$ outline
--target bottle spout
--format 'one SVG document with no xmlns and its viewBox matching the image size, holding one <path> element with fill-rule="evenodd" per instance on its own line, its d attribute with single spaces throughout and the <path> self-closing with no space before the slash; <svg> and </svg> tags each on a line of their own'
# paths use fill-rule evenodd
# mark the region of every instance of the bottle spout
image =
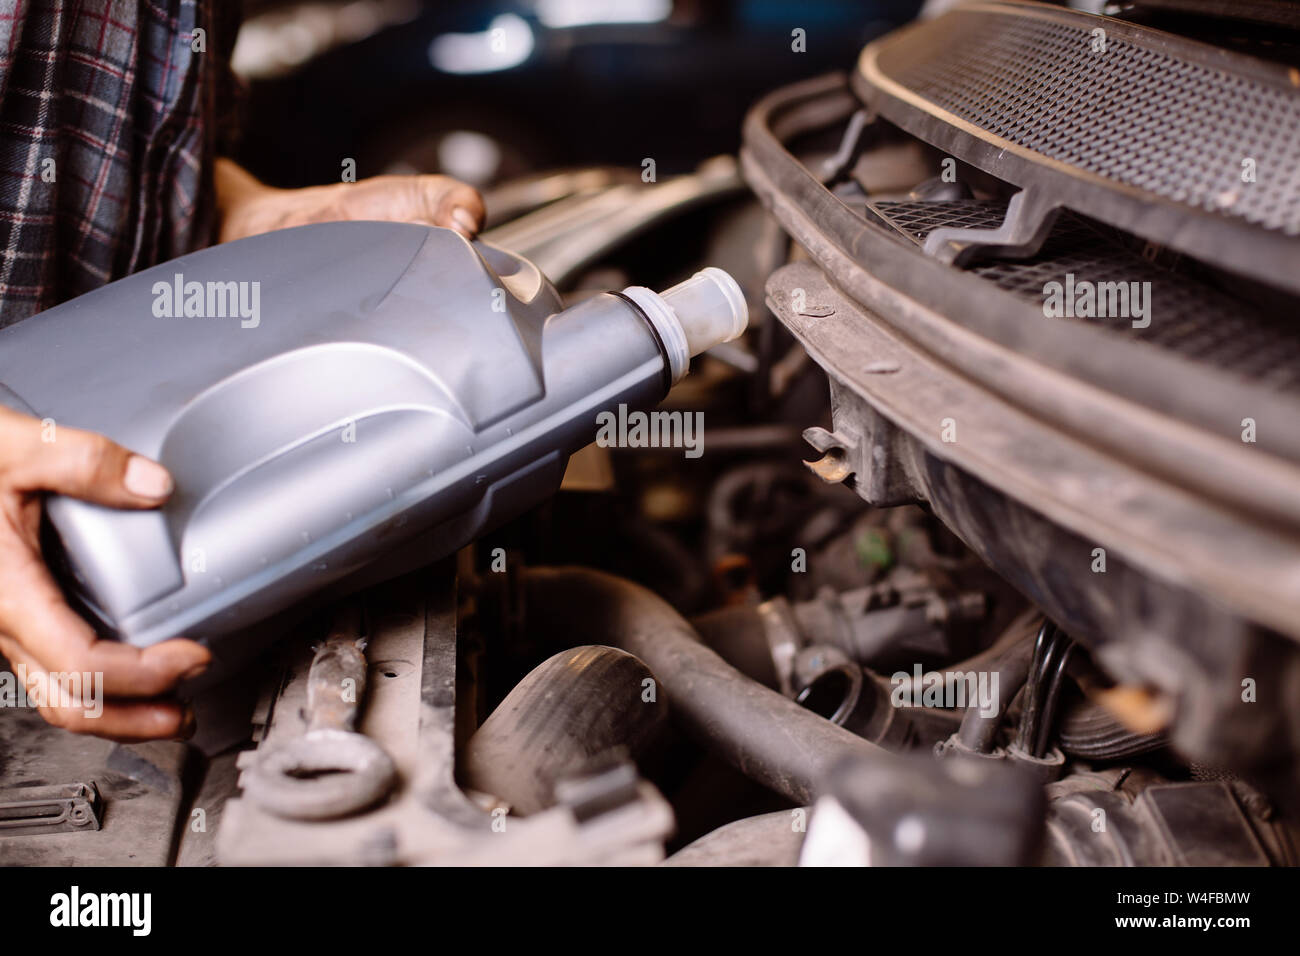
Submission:
<svg viewBox="0 0 1300 956">
<path fill-rule="evenodd" d="M 690 359 L 716 345 L 736 339 L 745 331 L 748 321 L 748 309 L 742 290 L 729 273 L 714 267 L 707 267 L 690 278 L 661 293 L 655 293 L 643 287 L 630 287 L 623 292 L 641 307 L 654 326 L 664 346 L 674 383 L 686 374 Z"/>
</svg>

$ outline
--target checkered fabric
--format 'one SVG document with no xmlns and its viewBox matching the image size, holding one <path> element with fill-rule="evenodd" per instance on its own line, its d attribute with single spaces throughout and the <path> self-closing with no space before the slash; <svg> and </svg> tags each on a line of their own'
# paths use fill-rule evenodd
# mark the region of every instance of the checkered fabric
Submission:
<svg viewBox="0 0 1300 956">
<path fill-rule="evenodd" d="M 12 323 L 107 282 L 211 243 L 216 223 L 211 170 L 224 113 L 222 99 L 229 95 L 228 53 L 238 10 L 215 14 L 213 6 L 235 7 L 231 0 L 0 0 L 0 277 L 0 326 Z"/>
</svg>

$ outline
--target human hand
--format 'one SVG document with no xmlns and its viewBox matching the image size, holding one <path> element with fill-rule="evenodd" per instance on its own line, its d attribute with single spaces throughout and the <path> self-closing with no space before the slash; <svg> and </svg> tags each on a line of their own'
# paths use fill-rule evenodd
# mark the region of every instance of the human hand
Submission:
<svg viewBox="0 0 1300 956">
<path fill-rule="evenodd" d="M 215 172 L 221 221 L 219 241 L 224 242 L 279 229 L 314 223 L 347 220 L 368 220 L 410 222 L 453 229 L 470 239 L 482 228 L 485 212 L 482 199 L 475 189 L 452 178 L 439 175 L 393 175 L 373 177 L 352 183 L 341 183 L 297 189 L 278 189 L 262 184 L 229 159 L 218 159 Z"/>
<path fill-rule="evenodd" d="M 67 694 L 67 674 L 101 674 L 103 699 L 90 709 L 85 699 L 90 689 L 82 686 L 79 699 L 49 694 L 39 712 L 49 723 L 71 731 L 126 741 L 186 737 L 194 731 L 193 711 L 167 696 L 181 680 L 195 677 L 209 665 L 210 651 L 195 642 L 177 638 L 143 649 L 116 641 L 99 639 L 91 627 L 67 605 L 41 557 L 39 534 L 43 498 L 50 491 L 115 508 L 153 508 L 163 503 L 172 491 L 172 479 L 162 467 L 94 433 L 56 426 L 54 431 L 35 419 L 0 407 L 0 650 L 13 668 L 25 668 L 25 681 Z"/>
</svg>

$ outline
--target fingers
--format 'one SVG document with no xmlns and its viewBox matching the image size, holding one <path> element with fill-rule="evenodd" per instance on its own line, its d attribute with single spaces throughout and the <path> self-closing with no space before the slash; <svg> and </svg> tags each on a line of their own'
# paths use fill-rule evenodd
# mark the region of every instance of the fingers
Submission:
<svg viewBox="0 0 1300 956">
<path fill-rule="evenodd" d="M 346 191 L 341 194 L 351 217 L 421 223 L 455 230 L 470 239 L 483 227 L 485 208 L 480 194 L 473 188 L 447 176 L 429 174 L 407 176 L 378 176 L 355 184 L 336 187 Z"/>
<path fill-rule="evenodd" d="M 191 641 L 174 640 L 145 649 L 98 639 L 92 628 L 69 608 L 41 559 L 36 537 L 40 492 L 55 492 L 114 507 L 148 508 L 162 504 L 173 488 L 167 470 L 99 435 L 38 420 L 0 408 L 0 559 L 0 652 L 48 690 L 45 699 L 36 702 L 43 717 L 56 726 L 119 740 L 170 738 L 192 731 L 193 715 L 177 701 L 153 699 L 172 691 L 181 680 L 201 674 L 210 661 L 209 651 Z M 78 689 L 69 700 L 68 687 Z"/>
<path fill-rule="evenodd" d="M 431 175 L 412 176 L 418 196 L 417 202 L 420 213 L 418 218 L 437 226 L 454 229 L 470 239 L 481 230 L 485 216 L 485 208 L 478 190 L 445 176 Z"/>
<path fill-rule="evenodd" d="M 4 471 L 5 483 L 13 490 L 22 493 L 50 491 L 113 507 L 145 508 L 158 506 L 170 495 L 173 485 L 171 477 L 161 465 L 133 453 L 101 435 L 77 429 L 44 424 L 38 420 L 6 410 L 0 410 L 0 423 L 6 444 L 15 451 Z"/>
<path fill-rule="evenodd" d="M 38 557 L 25 548 L 18 549 L 5 539 L 0 542 L 0 578 L 6 583 L 0 598 L 0 632 L 17 644 L 34 665 L 53 673 L 103 673 L 104 690 L 109 696 L 152 697 L 170 692 L 180 681 L 198 676 L 210 664 L 211 654 L 206 648 L 190 640 L 174 639 L 143 649 L 115 641 L 98 639 L 89 625 L 66 605 L 59 590 Z"/>
<path fill-rule="evenodd" d="M 37 709 L 45 721 L 74 733 L 82 733 L 126 743 L 154 740 L 188 740 L 197 729 L 193 708 L 174 699 L 143 702 L 106 701 L 98 715 L 87 716 L 85 710 L 44 708 Z"/>
<path fill-rule="evenodd" d="M 480 231 L 485 221 L 485 209 L 481 195 L 472 187 L 446 176 L 428 174 L 376 176 L 353 183 L 343 183 L 287 190 L 263 189 L 250 195 L 222 216 L 221 242 L 273 230 L 315 223 L 351 220 L 412 222 L 452 229 L 471 239 Z"/>
<path fill-rule="evenodd" d="M 187 739 L 193 735 L 196 725 L 193 707 L 176 700 L 158 700 L 140 701 L 105 699 L 103 688 L 83 684 L 76 694 L 71 694 L 63 680 L 57 686 L 46 671 L 12 641 L 0 637 L 0 648 L 13 666 L 23 668 L 24 693 L 34 693 L 37 687 L 47 688 L 37 711 L 47 723 L 73 733 L 89 734 L 121 742 L 134 742 L 162 739 Z"/>
</svg>

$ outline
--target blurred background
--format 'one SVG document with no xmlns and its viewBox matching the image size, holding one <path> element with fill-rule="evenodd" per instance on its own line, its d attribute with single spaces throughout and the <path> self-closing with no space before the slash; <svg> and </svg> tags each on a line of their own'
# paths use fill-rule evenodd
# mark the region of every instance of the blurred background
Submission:
<svg viewBox="0 0 1300 956">
<path fill-rule="evenodd" d="M 239 161 L 266 182 L 286 188 L 338 180 L 342 157 L 355 158 L 358 178 L 385 172 L 445 172 L 481 188 L 543 169 L 587 165 L 640 167 L 644 158 L 654 158 L 659 176 L 685 171 L 712 154 L 736 152 L 743 113 L 761 94 L 801 78 L 851 66 L 865 42 L 914 16 L 921 0 L 440 0 L 355 0 L 297 3 L 280 0 L 247 0 L 233 64 L 249 88 Z M 796 51 L 795 29 L 804 31 L 802 51 Z"/>
</svg>

